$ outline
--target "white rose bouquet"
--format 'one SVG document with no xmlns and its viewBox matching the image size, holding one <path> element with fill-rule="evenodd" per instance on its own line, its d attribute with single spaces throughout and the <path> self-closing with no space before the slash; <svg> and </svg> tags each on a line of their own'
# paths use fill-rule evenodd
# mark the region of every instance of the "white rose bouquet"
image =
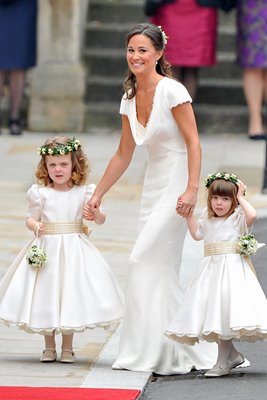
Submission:
<svg viewBox="0 0 267 400">
<path fill-rule="evenodd" d="M 240 237 L 239 238 L 237 246 L 238 250 L 239 251 L 241 255 L 248 255 L 246 256 L 254 255 L 260 247 L 264 246 L 266 244 L 262 243 L 258 243 L 258 242 L 253 234 L 245 234 Z"/>
<path fill-rule="evenodd" d="M 26 257 L 27 262 L 29 266 L 35 268 L 33 269 L 39 270 L 45 263 L 47 259 L 44 249 L 40 248 L 35 244 L 31 246 L 27 252 Z"/>
</svg>

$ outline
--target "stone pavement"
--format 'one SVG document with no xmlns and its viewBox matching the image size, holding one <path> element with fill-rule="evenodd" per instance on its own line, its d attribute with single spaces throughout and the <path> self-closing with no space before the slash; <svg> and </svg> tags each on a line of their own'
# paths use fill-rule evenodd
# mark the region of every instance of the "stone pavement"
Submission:
<svg viewBox="0 0 267 400">
<path fill-rule="evenodd" d="M 117 352 L 120 328 L 115 324 L 108 330 L 97 329 L 81 334 L 75 334 L 74 343 L 77 362 L 72 365 L 57 363 L 45 364 L 39 363 L 39 356 L 43 346 L 43 337 L 27 334 L 12 327 L 0 326 L 0 385 L 29 386 L 89 387 L 143 389 L 151 374 L 125 371 L 113 371 L 111 367 Z M 18 252 L 33 235 L 25 227 L 26 202 L 25 195 L 27 190 L 33 181 L 34 171 L 39 159 L 36 150 L 52 133 L 38 133 L 26 132 L 20 137 L 11 137 L 4 129 L 0 138 L 1 155 L 0 160 L 0 278 L 4 273 Z M 137 148 L 131 166 L 122 178 L 106 196 L 103 203 L 107 216 L 106 224 L 94 227 L 90 239 L 101 251 L 110 265 L 123 289 L 125 285 L 127 273 L 127 259 L 135 240 L 140 196 L 146 163 L 145 149 Z M 202 134 L 201 139 L 203 152 L 202 181 L 197 208 L 202 208 L 205 204 L 205 194 L 203 179 L 209 173 L 221 170 L 235 173 L 248 184 L 247 197 L 257 209 L 259 217 L 267 215 L 267 195 L 261 195 L 265 157 L 265 142 L 252 142 L 243 135 L 226 134 L 208 135 Z M 115 131 L 93 130 L 88 133 L 76 134 L 86 149 L 91 165 L 91 173 L 90 182 L 97 183 L 118 143 L 119 133 Z M 201 243 L 195 242 L 187 235 L 185 246 L 181 274 L 182 281 L 185 286 L 194 270 L 193 266 L 198 264 Z M 57 337 L 59 353 L 60 347 L 60 337 Z"/>
</svg>

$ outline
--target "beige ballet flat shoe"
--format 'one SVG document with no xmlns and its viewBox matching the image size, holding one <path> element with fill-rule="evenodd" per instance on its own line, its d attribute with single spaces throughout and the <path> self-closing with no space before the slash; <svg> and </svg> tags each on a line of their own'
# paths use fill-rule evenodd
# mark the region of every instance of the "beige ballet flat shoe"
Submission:
<svg viewBox="0 0 267 400">
<path fill-rule="evenodd" d="M 56 350 L 51 348 L 46 348 L 48 349 L 43 350 L 43 352 L 40 357 L 40 361 L 44 363 L 47 363 L 56 361 L 57 357 L 57 355 Z"/>
<path fill-rule="evenodd" d="M 62 350 L 60 362 L 63 363 L 74 363 L 75 361 L 75 353 L 71 350 L 66 349 Z"/>
<path fill-rule="evenodd" d="M 217 363 L 212 369 L 208 370 L 205 374 L 205 377 L 218 377 L 226 375 L 228 375 L 232 369 L 240 365 L 245 362 L 245 357 L 240 353 L 233 359 L 227 360 L 225 364 L 221 365 L 217 365 Z"/>
</svg>

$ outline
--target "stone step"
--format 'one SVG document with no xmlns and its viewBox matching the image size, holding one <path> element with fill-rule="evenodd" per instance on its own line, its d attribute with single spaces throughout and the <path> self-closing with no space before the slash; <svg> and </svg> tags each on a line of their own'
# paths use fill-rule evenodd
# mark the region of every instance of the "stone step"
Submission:
<svg viewBox="0 0 267 400">
<path fill-rule="evenodd" d="M 120 129 L 121 125 L 121 118 L 119 112 L 119 108 L 120 102 L 108 102 L 103 100 L 102 102 L 86 102 L 86 112 L 85 129 L 89 130 L 89 129 L 97 127 L 107 127 L 116 129 Z"/>
<path fill-rule="evenodd" d="M 105 101 L 111 102 L 116 101 L 114 102 L 119 102 L 123 93 L 122 84 L 123 78 L 96 76 L 90 75 L 87 80 L 87 88 L 85 98 L 86 102 L 90 101 L 91 102 L 107 102 Z"/>
<path fill-rule="evenodd" d="M 217 64 L 213 66 L 200 68 L 200 77 L 206 78 L 221 79 L 219 78 L 228 79 L 237 79 L 241 80 L 242 73 L 241 69 L 236 62 L 236 57 L 234 53 L 229 53 L 223 52 L 225 53 L 219 53 L 217 59 Z"/>
<path fill-rule="evenodd" d="M 240 133 L 246 133 L 248 124 L 247 110 L 247 106 L 239 106 L 235 105 L 230 107 L 227 105 L 198 104 L 193 105 L 196 117 L 199 133 L 225 133 L 229 132 Z"/>
<path fill-rule="evenodd" d="M 96 48 L 94 49 L 88 49 L 84 51 L 84 64 L 87 70 L 87 76 L 92 75 L 101 75 L 109 77 L 115 76 L 124 79 L 127 69 L 127 65 L 125 57 L 125 51 L 120 49 L 115 49 L 111 50 L 107 48 Z M 209 67 L 204 67 L 200 69 L 200 77 L 211 78 L 240 79 L 242 72 L 240 67 L 235 63 L 235 55 L 230 52 L 218 53 L 218 62 L 216 65 Z"/>
<path fill-rule="evenodd" d="M 227 101 L 227 105 L 231 106 L 234 105 L 245 105 L 241 80 L 218 79 L 204 79 L 204 78 L 199 80 L 199 84 L 196 101 L 198 103 L 223 104 Z M 122 86 L 123 82 L 123 78 L 119 77 L 106 77 L 95 75 L 90 75 L 87 80 L 87 88 L 85 98 L 86 102 L 99 102 L 106 101 L 111 102 L 115 101 L 116 102 L 120 101 L 123 91 Z"/>
<path fill-rule="evenodd" d="M 87 106 L 87 114 L 86 121 L 87 127 L 98 126 L 107 126 L 119 129 L 121 122 L 119 111 L 120 100 L 123 93 L 122 84 L 127 71 L 127 64 L 125 58 L 125 38 L 132 24 L 148 20 L 143 12 L 143 0 L 90 0 L 90 10 L 85 35 L 83 55 L 84 63 L 87 69 L 87 87 L 85 99 Z M 228 131 L 245 132 L 247 127 L 247 111 L 244 101 L 241 79 L 241 70 L 236 64 L 236 19 L 235 11 L 229 13 L 219 12 L 218 41 L 217 45 L 218 57 L 218 65 L 211 67 L 201 68 L 198 95 L 194 106 L 200 132 L 224 132 Z"/>
<path fill-rule="evenodd" d="M 87 20 L 94 21 L 101 23 L 109 23 L 111 22 L 119 24 L 127 22 L 131 23 L 143 22 L 148 20 L 143 11 L 143 0 L 90 0 L 89 12 Z"/>
<path fill-rule="evenodd" d="M 133 24 L 128 22 L 119 22 L 121 23 L 107 22 L 105 23 L 97 21 L 91 21 L 86 24 L 86 28 L 84 42 L 84 50 L 91 49 L 95 49 L 99 48 L 99 44 L 102 44 L 104 48 L 115 49 L 124 49 L 126 36 L 128 32 L 131 28 Z M 220 52 L 224 51 L 231 52 L 236 52 L 235 30 L 233 27 L 229 27 L 221 26 L 218 31 L 218 41 L 217 50 Z"/>
<path fill-rule="evenodd" d="M 211 104 L 222 105 L 226 105 L 230 107 L 234 105 L 245 105 L 245 101 L 244 97 L 242 84 L 241 80 L 227 79 L 200 79 L 196 99 L 196 103 L 201 104 L 206 103 Z"/>
<path fill-rule="evenodd" d="M 248 120 L 247 115 L 247 110 L 246 106 L 234 106 L 230 107 L 222 105 L 200 104 L 195 103 L 193 106 L 195 112 L 199 133 L 212 133 L 217 134 L 230 132 L 241 133 L 246 133 Z M 86 123 L 87 128 L 108 126 L 115 129 L 120 129 L 121 125 L 121 118 L 119 114 L 119 102 L 90 102 L 88 104 L 87 102 Z"/>
</svg>

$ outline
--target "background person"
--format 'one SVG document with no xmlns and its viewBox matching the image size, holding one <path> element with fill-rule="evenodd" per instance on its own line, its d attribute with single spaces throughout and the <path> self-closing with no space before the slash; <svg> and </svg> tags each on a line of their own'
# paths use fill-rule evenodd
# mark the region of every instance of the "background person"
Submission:
<svg viewBox="0 0 267 400">
<path fill-rule="evenodd" d="M 166 48 L 165 56 L 168 61 L 172 66 L 173 75 L 185 85 L 194 100 L 197 92 L 199 68 L 216 64 L 217 23 L 217 11 L 215 8 L 199 6 L 196 0 L 177 0 L 173 3 L 169 4 L 162 4 L 159 8 L 155 16 L 151 18 L 151 22 L 162 27 L 169 39 Z"/>
<path fill-rule="evenodd" d="M 262 140 L 266 139 L 266 128 L 264 124 L 262 113 L 263 113 L 263 107 L 267 100 L 267 4 L 266 0 L 237 0 L 237 60 L 243 71 L 243 85 L 244 93 L 248 108 L 249 115 L 248 130 L 248 137 L 253 140 Z"/>
<path fill-rule="evenodd" d="M 19 135 L 22 133 L 21 124 L 21 108 L 25 82 L 26 70 L 36 65 L 36 36 L 37 14 L 37 0 L 0 0 L 0 98 L 1 98 L 3 86 L 5 82 L 9 83 L 10 102 L 9 119 L 10 135 Z M 0 133 L 1 131 L 1 114 L 0 116 Z"/>
</svg>

